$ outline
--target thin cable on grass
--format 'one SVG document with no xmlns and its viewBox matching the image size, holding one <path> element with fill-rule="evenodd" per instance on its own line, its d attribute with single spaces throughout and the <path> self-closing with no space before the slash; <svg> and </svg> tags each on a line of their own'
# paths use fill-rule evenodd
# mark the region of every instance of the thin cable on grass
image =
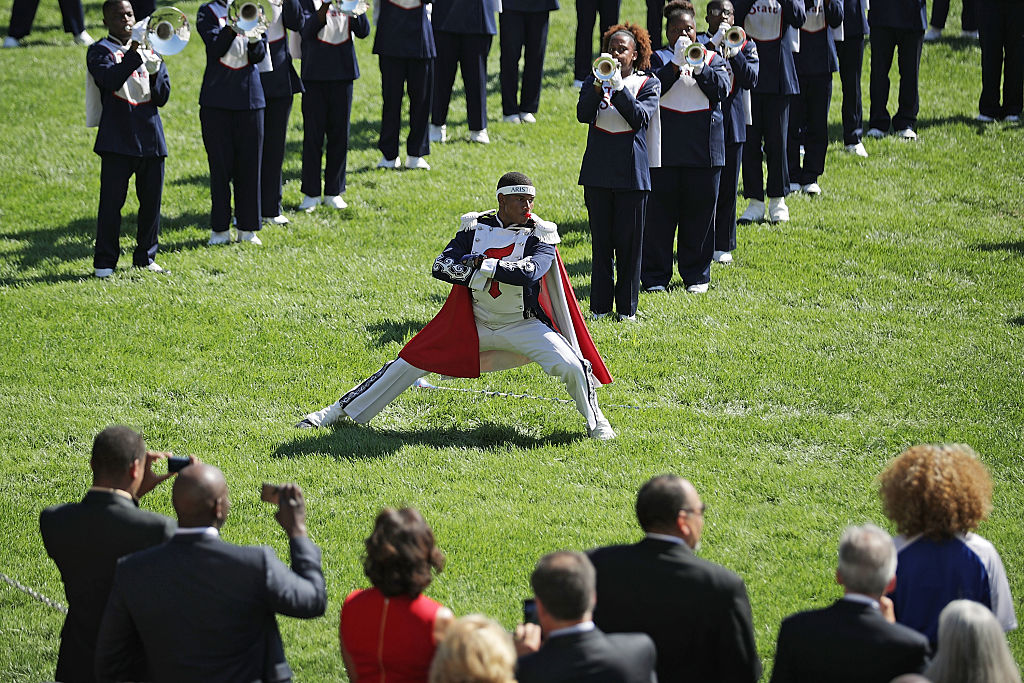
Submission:
<svg viewBox="0 0 1024 683">
<path fill-rule="evenodd" d="M 421 389 L 427 389 L 449 391 L 473 394 L 479 394 L 488 397 L 503 397 L 524 399 L 545 401 L 566 404 L 575 404 L 574 400 L 512 393 L 454 387 L 447 387 L 437 386 L 432 384 L 424 378 L 419 378 L 413 385 L 414 388 Z M 613 407 L 630 409 L 635 410 L 641 410 L 645 406 L 640 406 L 621 404 L 602 404 L 606 407 Z"/>
<path fill-rule="evenodd" d="M 60 603 L 51 599 L 35 590 L 0 572 L 0 578 L 9 585 L 23 592 L 46 605 L 65 614 L 69 613 L 67 607 Z"/>
</svg>

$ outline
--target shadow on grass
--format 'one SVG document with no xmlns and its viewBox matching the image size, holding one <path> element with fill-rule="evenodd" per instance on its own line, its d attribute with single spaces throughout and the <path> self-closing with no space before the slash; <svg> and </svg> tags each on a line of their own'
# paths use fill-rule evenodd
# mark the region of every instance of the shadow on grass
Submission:
<svg viewBox="0 0 1024 683">
<path fill-rule="evenodd" d="M 396 321 L 389 319 L 366 326 L 367 331 L 378 336 L 372 343 L 375 347 L 382 347 L 394 342 L 401 343 L 413 334 L 425 327 L 426 323 L 422 321 L 410 320 Z"/>
<path fill-rule="evenodd" d="M 292 458 L 325 453 L 340 459 L 362 459 L 383 457 L 395 453 L 406 445 L 424 445 L 439 448 L 475 448 L 489 451 L 510 445 L 523 450 L 552 445 L 566 445 L 587 437 L 580 433 L 557 431 L 539 439 L 523 434 L 508 426 L 491 424 L 464 428 L 452 427 L 407 430 L 379 429 L 366 426 L 347 425 L 309 432 L 309 438 L 298 438 L 282 444 L 274 451 L 273 457 Z"/>
<path fill-rule="evenodd" d="M 1024 255 L 1024 241 L 1013 242 L 979 243 L 970 246 L 973 250 L 985 252 L 991 252 L 1004 251 L 1013 253 L 1019 255 Z"/>
<path fill-rule="evenodd" d="M 1007 321 L 1010 326 L 1020 327 L 1024 327 L 1024 315 L 1023 315 L 1012 318 Z"/>
</svg>

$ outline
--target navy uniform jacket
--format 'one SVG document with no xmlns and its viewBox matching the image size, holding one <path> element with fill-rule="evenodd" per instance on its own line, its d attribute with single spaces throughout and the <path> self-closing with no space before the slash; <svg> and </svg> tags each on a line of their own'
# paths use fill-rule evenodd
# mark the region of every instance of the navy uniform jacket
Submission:
<svg viewBox="0 0 1024 683">
<path fill-rule="evenodd" d="M 436 57 L 436 50 L 430 20 L 427 14 L 427 5 L 431 0 L 377 0 L 376 7 L 379 7 L 379 16 L 376 22 L 376 31 L 372 53 L 390 57 L 428 59 Z"/>
<path fill-rule="evenodd" d="M 557 0 L 503 0 L 501 4 L 502 11 L 535 12 L 555 11 L 561 9 Z"/>
<path fill-rule="evenodd" d="M 364 39 L 369 33 L 370 25 L 365 13 L 355 18 L 348 17 L 339 11 L 333 4 L 328 12 L 326 25 L 321 23 L 311 0 L 302 0 L 302 4 L 307 16 L 302 32 L 302 78 L 306 81 L 321 81 L 354 80 L 359 78 L 360 74 L 358 63 L 351 35 Z"/>
<path fill-rule="evenodd" d="M 125 46 L 109 35 L 89 47 L 87 53 L 87 67 L 101 94 L 102 112 L 94 148 L 96 154 L 113 153 L 136 157 L 167 157 L 167 149 L 158 108 L 167 103 L 170 92 L 170 81 L 165 65 L 161 63 L 158 72 L 150 76 L 144 66 L 140 50 L 125 53 Z"/>
<path fill-rule="evenodd" d="M 730 75 L 730 84 L 729 93 L 721 103 L 724 119 L 724 135 L 726 145 L 746 142 L 746 111 L 741 90 L 751 90 L 757 85 L 759 72 L 759 57 L 755 41 L 748 39 L 744 43 L 739 52 L 730 59 L 726 60 L 726 65 Z M 697 40 L 706 46 L 710 44 L 712 36 L 705 33 L 697 35 Z"/>
<path fill-rule="evenodd" d="M 886 0 L 882 2 L 869 3 L 868 18 L 868 24 L 872 27 L 882 27 L 897 28 L 912 31 L 923 31 L 927 28 L 926 7 L 926 0 Z"/>
<path fill-rule="evenodd" d="M 267 43 L 266 37 L 256 43 L 249 43 L 245 37 L 238 36 L 227 23 L 227 6 L 219 0 L 199 6 L 197 18 L 197 29 L 206 47 L 207 62 L 200 91 L 199 105 L 230 110 L 249 110 L 265 108 L 265 97 L 257 66 L 266 57 Z M 240 46 L 244 44 L 244 53 L 240 54 Z"/>
<path fill-rule="evenodd" d="M 730 76 L 724 59 L 716 53 L 710 51 L 711 60 L 697 75 L 690 77 L 688 66 L 677 73 L 671 62 L 674 50 L 666 47 L 654 53 L 651 58 L 651 67 L 661 84 L 660 112 L 661 116 L 662 166 L 706 167 L 719 167 L 725 164 L 724 118 L 720 103 L 727 97 L 730 86 Z M 689 86 L 680 80 L 686 76 L 691 82 Z"/>
<path fill-rule="evenodd" d="M 864 8 L 864 0 L 844 0 L 844 11 L 843 30 L 844 40 L 851 40 L 858 39 L 863 40 L 864 36 L 868 34 L 868 25 Z"/>
<path fill-rule="evenodd" d="M 734 4 L 736 21 L 756 43 L 760 59 L 758 81 L 752 92 L 760 94 L 798 94 L 799 82 L 787 28 L 800 28 L 806 20 L 806 10 L 803 0 L 735 0 Z"/>
<path fill-rule="evenodd" d="M 259 73 L 266 98 L 289 97 L 294 94 L 303 92 L 301 80 L 295 70 L 288 48 L 288 40 L 284 29 L 301 32 L 304 21 L 304 14 L 297 0 L 283 0 L 279 7 L 269 2 L 270 10 L 276 15 L 280 13 L 280 23 L 272 21 L 267 31 L 268 45 L 274 70 Z"/>
<path fill-rule="evenodd" d="M 498 8 L 496 0 L 434 0 L 431 20 L 434 30 L 453 33 L 494 35 L 498 32 L 495 16 Z"/>
<path fill-rule="evenodd" d="M 554 261 L 555 249 L 553 245 L 543 242 L 534 234 L 527 238 L 522 259 L 518 261 L 502 261 L 493 274 L 493 279 L 506 284 L 523 287 L 524 314 L 528 311 L 550 326 L 551 322 L 543 311 L 538 301 L 542 280 Z M 449 243 L 435 261 L 432 270 L 433 277 L 449 283 L 468 287 L 478 269 L 460 264 L 460 259 L 469 254 L 480 253 L 475 246 L 478 241 L 475 230 L 461 230 Z M 514 230 L 516 226 L 503 226 L 494 211 L 479 216 L 477 220 L 481 227 L 507 227 Z M 527 226 L 533 227 L 533 218 L 527 220 Z"/>
<path fill-rule="evenodd" d="M 589 124 L 587 142 L 580 170 L 578 185 L 624 190 L 651 190 L 647 144 L 647 132 L 651 119 L 657 112 L 661 90 L 660 81 L 652 75 L 640 72 L 645 79 L 634 96 L 627 87 L 611 94 L 611 106 L 624 120 L 626 130 L 606 129 L 597 121 L 603 96 L 595 91 L 593 73 L 587 76 L 581 89 L 577 109 L 578 122 Z"/>
<path fill-rule="evenodd" d="M 800 51 L 794 56 L 799 76 L 810 76 L 825 75 L 838 71 L 838 60 L 831 28 L 837 28 L 843 25 L 844 15 L 843 0 L 816 0 L 812 7 L 806 9 L 807 18 L 800 30 Z"/>
</svg>

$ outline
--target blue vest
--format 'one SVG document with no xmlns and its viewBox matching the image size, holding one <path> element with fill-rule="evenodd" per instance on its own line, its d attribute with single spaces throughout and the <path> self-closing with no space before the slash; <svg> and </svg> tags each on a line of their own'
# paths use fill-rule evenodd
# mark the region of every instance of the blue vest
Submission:
<svg viewBox="0 0 1024 683">
<path fill-rule="evenodd" d="M 793 43 L 798 33 L 789 29 L 799 29 L 805 22 L 806 12 L 803 0 L 734 0 L 736 22 L 743 27 L 749 37 L 755 41 L 759 55 L 759 71 L 757 84 L 751 91 L 760 94 L 795 94 L 799 92 L 799 83 L 794 60 Z"/>
<path fill-rule="evenodd" d="M 697 75 L 692 75 L 690 66 L 685 66 L 677 73 L 671 61 L 673 48 L 663 48 L 652 55 L 651 62 L 654 72 L 661 84 L 660 108 L 661 126 L 661 165 L 704 168 L 725 166 L 724 119 L 720 103 L 729 94 L 730 76 L 724 59 L 715 52 L 707 52 L 711 59 Z"/>
<path fill-rule="evenodd" d="M 265 108 L 265 97 L 257 66 L 267 55 L 267 38 L 250 44 L 245 37 L 236 35 L 233 29 L 227 25 L 227 6 L 218 0 L 199 7 L 197 19 L 197 29 L 206 47 L 207 62 L 200 90 L 199 105 L 230 110 L 249 110 Z"/>
<path fill-rule="evenodd" d="M 496 0 L 436 0 L 433 4 L 433 9 L 431 19 L 434 31 L 468 34 L 481 34 L 494 35 L 498 32 L 495 16 L 498 8 Z"/>
<path fill-rule="evenodd" d="M 326 24 L 321 24 L 316 13 L 312 0 L 302 0 L 303 6 L 307 13 L 307 18 L 302 30 L 302 46 L 303 58 L 301 62 L 302 77 L 304 81 L 320 81 L 353 80 L 359 78 L 360 74 L 352 37 L 364 38 L 369 34 L 370 26 L 366 13 L 354 19 L 340 12 L 333 3 L 328 12 Z"/>
<path fill-rule="evenodd" d="M 757 85 L 759 73 L 759 57 L 756 45 L 753 40 L 748 39 L 734 57 L 725 61 L 730 77 L 729 95 L 721 102 L 724 119 L 724 135 L 726 145 L 746 142 L 746 121 L 747 115 L 744 92 L 750 90 Z M 707 46 L 713 37 L 704 33 L 697 36 L 698 41 Z"/>
<path fill-rule="evenodd" d="M 436 50 L 430 20 L 427 15 L 427 5 L 430 0 L 375 0 L 379 9 L 379 17 L 376 22 L 376 30 L 373 48 L 373 54 L 392 57 L 427 59 L 436 57 Z"/>
</svg>

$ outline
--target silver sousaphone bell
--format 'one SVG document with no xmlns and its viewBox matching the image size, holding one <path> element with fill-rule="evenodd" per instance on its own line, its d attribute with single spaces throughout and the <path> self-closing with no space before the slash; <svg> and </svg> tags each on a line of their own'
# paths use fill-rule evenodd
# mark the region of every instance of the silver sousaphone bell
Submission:
<svg viewBox="0 0 1024 683">
<path fill-rule="evenodd" d="M 596 80 L 603 81 L 607 81 L 611 79 L 618 69 L 618 62 L 609 54 L 603 53 L 594 61 L 592 70 Z"/>
<path fill-rule="evenodd" d="M 182 51 L 190 40 L 190 26 L 186 15 L 180 10 L 174 7 L 168 6 L 156 10 L 149 19 L 145 34 L 145 42 L 152 51 L 163 57 L 176 54 Z"/>
</svg>

